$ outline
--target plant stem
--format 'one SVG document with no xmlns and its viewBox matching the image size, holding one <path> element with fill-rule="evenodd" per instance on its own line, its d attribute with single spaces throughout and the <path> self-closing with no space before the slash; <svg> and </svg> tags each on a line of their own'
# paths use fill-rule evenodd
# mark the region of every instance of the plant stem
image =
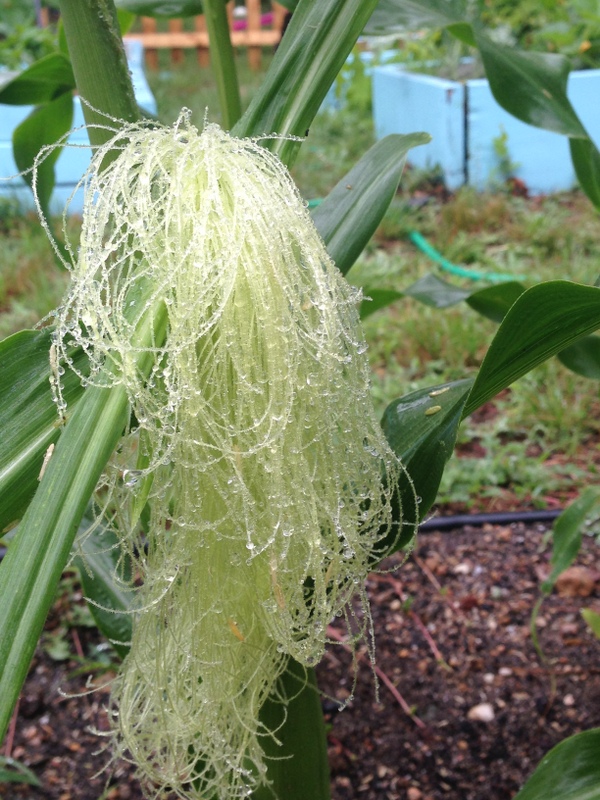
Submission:
<svg viewBox="0 0 600 800">
<path fill-rule="evenodd" d="M 203 7 L 209 38 L 209 43 L 212 69 L 216 80 L 224 130 L 230 130 L 241 117 L 241 101 L 233 48 L 231 40 L 225 0 L 203 0 Z"/>
<path fill-rule="evenodd" d="M 140 116 L 132 85 L 125 52 L 119 29 L 116 11 L 113 0 L 60 0 L 61 15 L 79 95 L 84 100 L 83 109 L 91 145 L 98 146 L 111 139 L 121 122 L 136 122 Z"/>
</svg>

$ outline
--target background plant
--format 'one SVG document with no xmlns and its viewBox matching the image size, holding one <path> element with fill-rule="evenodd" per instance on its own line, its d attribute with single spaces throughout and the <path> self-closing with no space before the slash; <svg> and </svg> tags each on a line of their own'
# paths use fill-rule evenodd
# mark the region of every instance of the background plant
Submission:
<svg viewBox="0 0 600 800">
<path fill-rule="evenodd" d="M 55 48 L 55 31 L 51 28 L 43 28 L 37 25 L 36 14 L 34 4 L 25 0 L 1 0 L 0 5 L 0 76 L 3 69 L 14 70 L 19 70 L 50 53 Z"/>
</svg>

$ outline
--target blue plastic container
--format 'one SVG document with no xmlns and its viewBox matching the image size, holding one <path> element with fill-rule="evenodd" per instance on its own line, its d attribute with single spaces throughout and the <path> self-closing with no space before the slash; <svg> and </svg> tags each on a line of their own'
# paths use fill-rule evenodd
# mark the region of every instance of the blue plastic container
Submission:
<svg viewBox="0 0 600 800">
<path fill-rule="evenodd" d="M 376 66 L 373 71 L 373 111 L 377 138 L 393 133 L 407 133 L 424 130 L 432 135 L 432 143 L 414 149 L 409 154 L 409 162 L 420 168 L 441 167 L 447 187 L 453 190 L 466 183 L 480 190 L 491 188 L 502 179 L 499 171 L 500 161 L 493 142 L 505 134 L 509 159 L 515 167 L 512 174 L 523 182 L 532 194 L 541 194 L 571 189 L 577 183 L 570 157 L 567 137 L 524 124 L 505 111 L 495 102 L 486 79 L 470 80 L 462 83 L 410 72 L 398 65 Z M 600 70 L 574 71 L 569 75 L 568 96 L 591 137 L 600 143 L 600 106 L 596 100 L 600 93 Z"/>
<path fill-rule="evenodd" d="M 76 96 L 74 108 L 73 132 L 68 141 L 70 146 L 65 147 L 57 160 L 55 168 L 56 182 L 50 205 L 51 211 L 61 213 L 78 182 L 89 165 L 91 154 L 87 133 L 83 127 L 84 121 L 81 103 Z M 18 171 L 12 155 L 12 132 L 31 112 L 32 106 L 0 105 L 0 177 L 5 178 L 15 175 Z M 136 97 L 139 105 L 148 112 L 156 115 L 156 103 L 146 80 L 143 69 L 143 47 L 140 42 L 125 40 L 125 46 Z M 16 197 L 24 208 L 34 208 L 32 192 L 22 179 L 16 178 L 8 182 L 0 181 L 0 195 L 6 197 Z M 70 200 L 69 209 L 71 213 L 80 213 L 83 205 L 83 191 L 79 190 Z"/>
</svg>

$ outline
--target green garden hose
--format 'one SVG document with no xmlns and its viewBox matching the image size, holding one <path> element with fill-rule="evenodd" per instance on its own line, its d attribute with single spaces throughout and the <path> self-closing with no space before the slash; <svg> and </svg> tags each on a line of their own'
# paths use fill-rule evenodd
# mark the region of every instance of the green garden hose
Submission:
<svg viewBox="0 0 600 800">
<path fill-rule="evenodd" d="M 486 280 L 492 282 L 503 282 L 515 280 L 525 280 L 526 276 L 500 273 L 483 272 L 459 266 L 452 263 L 439 253 L 421 234 L 416 231 L 410 230 L 408 236 L 413 244 L 433 261 L 441 266 L 445 270 L 454 275 L 476 281 L 479 280 Z"/>
<path fill-rule="evenodd" d="M 444 270 L 458 277 L 466 278 L 474 281 L 483 280 L 497 283 L 518 280 L 527 280 L 526 276 L 503 273 L 484 272 L 456 265 L 451 262 L 440 253 L 417 231 L 411 230 L 408 233 L 408 237 L 416 247 Z M 316 208 L 323 202 L 321 198 L 308 200 L 308 209 Z"/>
</svg>

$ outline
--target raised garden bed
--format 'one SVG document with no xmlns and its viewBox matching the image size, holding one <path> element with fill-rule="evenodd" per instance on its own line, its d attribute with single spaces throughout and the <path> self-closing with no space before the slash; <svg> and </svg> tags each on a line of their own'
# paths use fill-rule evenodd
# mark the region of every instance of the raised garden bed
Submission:
<svg viewBox="0 0 600 800">
<path fill-rule="evenodd" d="M 466 183 L 480 190 L 488 189 L 505 179 L 497 146 L 503 140 L 512 176 L 523 182 L 532 194 L 541 194 L 570 189 L 577 184 L 566 137 L 522 123 L 503 110 L 496 102 L 485 79 L 468 80 L 463 83 L 408 71 L 400 65 L 386 65 L 373 68 L 373 111 L 377 138 L 393 133 L 407 133 L 423 130 L 433 135 L 431 143 L 410 151 L 410 161 L 414 166 L 427 169 L 440 166 L 448 189 L 453 190 Z M 592 138 L 600 141 L 600 108 L 596 99 L 600 93 L 600 70 L 574 71 L 569 76 L 568 96 Z"/>
</svg>

